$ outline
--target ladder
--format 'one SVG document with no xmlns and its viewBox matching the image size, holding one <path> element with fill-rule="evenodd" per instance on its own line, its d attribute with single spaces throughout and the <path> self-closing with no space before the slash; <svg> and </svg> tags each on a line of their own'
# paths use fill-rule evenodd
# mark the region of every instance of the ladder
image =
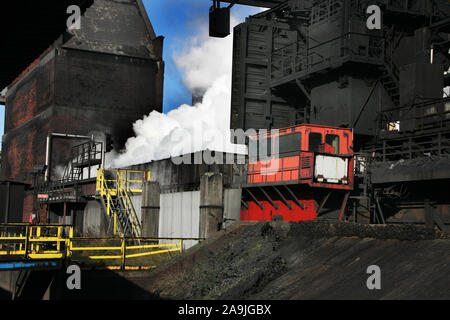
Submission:
<svg viewBox="0 0 450 320">
<path fill-rule="evenodd" d="M 395 38 L 394 28 L 384 28 L 385 38 L 385 53 L 384 62 L 382 66 L 380 66 L 381 75 L 380 80 L 383 86 L 393 102 L 397 107 L 400 103 L 400 86 L 399 82 L 400 76 L 400 71 L 398 67 L 393 60 L 393 55 L 395 50 L 398 46 L 402 37 L 402 35 L 396 39 Z"/>
</svg>

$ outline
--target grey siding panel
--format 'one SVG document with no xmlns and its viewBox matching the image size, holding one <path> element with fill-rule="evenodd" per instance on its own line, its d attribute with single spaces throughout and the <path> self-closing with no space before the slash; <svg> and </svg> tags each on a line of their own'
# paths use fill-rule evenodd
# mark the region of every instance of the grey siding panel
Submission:
<svg viewBox="0 0 450 320">
<path fill-rule="evenodd" d="M 102 231 L 102 227 L 104 227 L 104 216 L 102 207 L 99 201 L 95 200 L 96 201 L 89 201 L 86 206 L 84 210 L 83 227 L 83 236 L 90 236 L 94 237 L 103 236 Z M 66 223 L 70 221 L 66 221 Z"/>
<path fill-rule="evenodd" d="M 161 194 L 161 204 L 159 233 L 159 237 L 164 238 L 199 238 L 199 225 L 200 203 L 200 191 L 194 191 L 192 192 L 185 192 Z M 185 241 L 184 245 L 184 249 L 190 248 L 198 242 L 196 241 Z M 164 241 L 164 243 L 169 243 L 175 241 Z"/>
<path fill-rule="evenodd" d="M 130 198 L 132 202 L 134 208 L 139 221 L 142 221 L 142 209 L 141 211 L 142 203 L 142 194 L 134 194 L 136 195 L 131 195 Z"/>
</svg>

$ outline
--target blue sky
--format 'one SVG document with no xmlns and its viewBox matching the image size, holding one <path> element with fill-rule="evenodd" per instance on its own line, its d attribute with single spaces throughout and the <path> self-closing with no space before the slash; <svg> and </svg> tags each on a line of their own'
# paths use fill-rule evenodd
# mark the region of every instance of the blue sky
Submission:
<svg viewBox="0 0 450 320">
<path fill-rule="evenodd" d="M 164 112 L 166 113 L 184 103 L 190 105 L 192 100 L 191 95 L 182 82 L 182 75 L 177 69 L 173 61 L 172 57 L 180 48 L 180 43 L 196 35 L 200 24 L 208 24 L 209 14 L 209 9 L 212 3 L 210 0 L 143 0 L 144 4 L 157 35 L 162 35 L 165 37 L 164 46 L 164 58 L 166 66 L 165 72 L 164 95 Z M 257 13 L 258 9 L 246 6 L 237 5 L 232 8 L 232 12 L 242 17 Z"/>
<path fill-rule="evenodd" d="M 196 35 L 200 24 L 207 24 L 209 17 L 209 9 L 212 3 L 210 0 L 143 0 L 144 4 L 157 35 L 162 35 L 165 37 L 164 48 L 164 59 L 166 64 L 164 90 L 164 111 L 165 113 L 183 104 L 191 105 L 192 96 L 182 83 L 182 75 L 177 69 L 173 61 L 173 56 L 180 48 L 180 43 L 184 43 L 188 39 Z M 236 5 L 232 8 L 232 12 L 239 14 L 242 18 L 255 13 L 259 10 L 252 7 Z M 4 117 L 5 107 L 0 105 L 0 136 L 4 131 Z"/>
<path fill-rule="evenodd" d="M 4 131 L 5 109 L 6 108 L 2 105 L 0 105 L 0 134 L 3 135 Z M 0 151 L 1 149 L 1 142 L 0 144 Z"/>
</svg>

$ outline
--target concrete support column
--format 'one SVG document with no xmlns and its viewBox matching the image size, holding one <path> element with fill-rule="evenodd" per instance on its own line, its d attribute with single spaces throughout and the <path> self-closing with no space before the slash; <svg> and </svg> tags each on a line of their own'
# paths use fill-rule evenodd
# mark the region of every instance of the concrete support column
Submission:
<svg viewBox="0 0 450 320">
<path fill-rule="evenodd" d="M 203 175 L 200 180 L 200 229 L 199 236 L 202 238 L 207 238 L 212 234 L 218 231 L 222 228 L 223 220 L 223 175 L 209 172 Z"/>
<path fill-rule="evenodd" d="M 157 238 L 159 235 L 159 228 L 160 206 L 160 186 L 158 182 L 148 182 L 144 185 L 141 211 L 142 219 L 141 217 L 142 233 L 142 237 L 148 237 Z"/>
</svg>

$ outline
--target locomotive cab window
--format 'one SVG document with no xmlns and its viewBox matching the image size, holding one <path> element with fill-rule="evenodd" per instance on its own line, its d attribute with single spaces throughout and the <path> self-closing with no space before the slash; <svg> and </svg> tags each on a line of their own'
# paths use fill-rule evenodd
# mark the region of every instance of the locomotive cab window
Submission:
<svg viewBox="0 0 450 320">
<path fill-rule="evenodd" d="M 262 158 L 259 160 L 269 160 L 272 155 L 272 138 L 267 138 L 264 142 L 264 139 L 259 146 L 259 148 L 262 148 L 259 155 L 257 156 Z M 265 144 L 267 146 L 265 151 L 263 145 Z"/>
<path fill-rule="evenodd" d="M 313 132 L 312 131 L 309 135 L 309 151 L 318 152 L 319 150 L 319 148 L 322 143 L 322 134 Z"/>
<path fill-rule="evenodd" d="M 271 158 L 272 152 L 272 138 L 259 138 L 261 139 L 250 140 L 249 143 L 249 153 L 250 157 L 249 158 L 250 162 L 261 161 L 267 160 Z"/>
<path fill-rule="evenodd" d="M 327 134 L 325 138 L 325 142 L 334 148 L 334 152 L 335 154 L 339 154 L 340 150 L 340 143 L 339 136 L 337 135 L 331 134 Z"/>
<path fill-rule="evenodd" d="M 295 132 L 297 133 L 287 134 L 279 136 L 279 143 L 278 141 L 279 149 L 279 156 L 282 157 L 286 157 L 296 155 L 300 152 L 301 148 L 301 133 L 299 132 Z"/>
</svg>

